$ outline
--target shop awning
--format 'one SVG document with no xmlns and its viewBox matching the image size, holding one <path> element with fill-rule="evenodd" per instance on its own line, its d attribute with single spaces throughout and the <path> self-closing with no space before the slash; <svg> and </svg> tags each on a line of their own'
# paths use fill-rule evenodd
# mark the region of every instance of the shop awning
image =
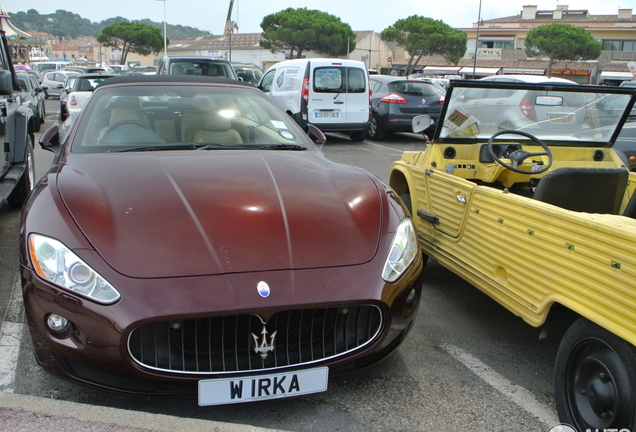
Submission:
<svg viewBox="0 0 636 432">
<path fill-rule="evenodd" d="M 464 67 L 460 69 L 459 74 L 473 75 L 473 68 L 474 70 L 474 74 L 477 75 L 494 75 L 498 73 L 501 69 L 502 68 L 482 68 Z"/>
<path fill-rule="evenodd" d="M 545 69 L 530 69 L 508 68 L 504 68 L 503 71 L 504 74 L 514 74 L 535 75 L 544 75 L 545 71 Z"/>
<path fill-rule="evenodd" d="M 623 72 L 607 71 L 603 71 L 600 75 L 601 80 L 602 79 L 623 80 L 629 80 L 636 79 L 630 72 Z"/>
<path fill-rule="evenodd" d="M 462 68 L 460 67 L 445 67 L 429 66 L 425 66 L 422 72 L 426 74 L 440 74 L 444 75 L 453 74 L 458 74 L 458 71 Z"/>
</svg>

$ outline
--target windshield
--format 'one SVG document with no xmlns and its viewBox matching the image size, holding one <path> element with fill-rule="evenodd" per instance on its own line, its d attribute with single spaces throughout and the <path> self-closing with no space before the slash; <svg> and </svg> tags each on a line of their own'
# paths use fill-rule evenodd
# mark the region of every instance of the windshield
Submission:
<svg viewBox="0 0 636 432">
<path fill-rule="evenodd" d="M 496 83 L 481 81 L 455 81 L 449 90 L 441 127 L 437 129 L 438 139 L 449 140 L 459 138 L 488 139 L 497 132 L 504 130 L 514 130 L 527 132 L 543 140 L 551 141 L 559 145 L 578 144 L 582 142 L 594 143 L 605 146 L 612 142 L 621 126 L 621 120 L 632 104 L 635 92 L 624 91 L 616 88 L 581 85 L 573 85 Z"/>
<path fill-rule="evenodd" d="M 72 147 L 73 152 L 87 153 L 125 151 L 216 149 L 246 149 L 269 148 L 300 150 L 313 148 L 312 143 L 290 117 L 276 107 L 261 92 L 246 88 L 217 86 L 181 85 L 144 85 L 136 84 L 125 86 L 104 86 L 96 89 L 82 117 Z"/>
</svg>

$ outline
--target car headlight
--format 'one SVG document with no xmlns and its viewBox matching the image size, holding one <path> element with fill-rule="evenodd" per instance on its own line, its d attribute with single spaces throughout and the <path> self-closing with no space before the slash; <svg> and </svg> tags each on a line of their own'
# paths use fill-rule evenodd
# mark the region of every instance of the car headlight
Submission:
<svg viewBox="0 0 636 432">
<path fill-rule="evenodd" d="M 106 304 L 111 304 L 120 299 L 120 293 L 108 282 L 59 241 L 41 235 L 31 234 L 29 238 L 29 253 L 36 273 L 41 277 L 61 287 L 99 303 Z"/>
<path fill-rule="evenodd" d="M 382 275 L 383 279 L 388 282 L 393 282 L 398 279 L 415 259 L 419 251 L 418 247 L 417 238 L 413 224 L 410 218 L 406 218 L 400 222 L 396 232 L 387 258 L 384 267 Z"/>
</svg>

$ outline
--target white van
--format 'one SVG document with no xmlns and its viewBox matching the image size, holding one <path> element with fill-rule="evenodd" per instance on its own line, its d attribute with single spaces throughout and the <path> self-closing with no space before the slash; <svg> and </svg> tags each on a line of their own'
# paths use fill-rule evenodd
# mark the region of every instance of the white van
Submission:
<svg viewBox="0 0 636 432">
<path fill-rule="evenodd" d="M 361 61 L 337 59 L 311 58 L 282 61 L 270 67 L 265 73 L 258 86 L 263 91 L 277 104 L 296 120 L 299 125 L 304 128 L 309 124 L 313 124 L 324 132 L 340 132 L 350 135 L 352 141 L 359 142 L 366 138 L 370 117 L 370 105 L 371 95 L 366 65 Z"/>
<path fill-rule="evenodd" d="M 31 66 L 32 68 L 42 75 L 47 72 L 48 72 L 63 68 L 71 65 L 71 62 L 67 60 L 63 61 L 45 61 L 32 63 Z"/>
</svg>

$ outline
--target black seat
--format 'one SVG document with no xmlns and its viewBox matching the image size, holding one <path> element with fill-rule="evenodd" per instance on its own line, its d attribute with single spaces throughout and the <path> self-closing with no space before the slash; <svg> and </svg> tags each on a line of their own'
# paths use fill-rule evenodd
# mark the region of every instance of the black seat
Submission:
<svg viewBox="0 0 636 432">
<path fill-rule="evenodd" d="M 612 214 L 619 214 L 620 208 L 628 182 L 629 170 L 622 168 L 585 168 L 566 167 L 553 170 L 544 176 L 540 181 L 535 191 L 534 198 L 541 201 L 561 207 L 568 210 L 591 213 Z"/>
</svg>

